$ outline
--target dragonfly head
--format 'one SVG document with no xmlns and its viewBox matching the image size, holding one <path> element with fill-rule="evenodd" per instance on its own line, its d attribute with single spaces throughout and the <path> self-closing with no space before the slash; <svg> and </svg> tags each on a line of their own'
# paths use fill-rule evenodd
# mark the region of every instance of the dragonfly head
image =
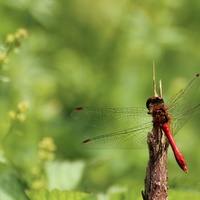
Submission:
<svg viewBox="0 0 200 200">
<path fill-rule="evenodd" d="M 146 102 L 146 106 L 149 111 L 150 111 L 153 106 L 162 104 L 163 105 L 164 104 L 164 100 L 160 97 L 153 97 L 149 98 Z"/>
</svg>

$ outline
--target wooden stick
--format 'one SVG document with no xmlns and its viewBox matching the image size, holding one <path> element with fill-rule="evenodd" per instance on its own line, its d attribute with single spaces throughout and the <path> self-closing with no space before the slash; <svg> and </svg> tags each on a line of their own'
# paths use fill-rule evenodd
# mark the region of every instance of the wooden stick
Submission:
<svg viewBox="0 0 200 200">
<path fill-rule="evenodd" d="M 147 141 L 149 152 L 149 158 L 148 165 L 146 171 L 145 184 L 145 188 L 143 192 L 142 190 L 142 194 L 143 200 L 167 200 L 168 198 L 168 180 L 167 159 L 167 155 L 169 143 L 165 135 L 162 131 L 160 125 L 153 127 L 152 131 L 148 133 Z M 156 90 L 155 70 L 155 66 L 153 63 L 153 79 L 154 97 L 158 97 Z M 160 80 L 159 85 L 159 94 L 162 99 L 162 84 Z"/>
<path fill-rule="evenodd" d="M 142 191 L 143 200 L 167 200 L 168 198 L 168 177 L 167 162 L 167 158 L 168 142 L 166 139 L 165 135 L 164 135 L 159 127 L 155 127 L 152 131 L 153 132 L 149 132 L 147 141 L 149 150 L 149 159 L 148 166 L 146 170 L 145 185 L 145 189 L 146 190 Z"/>
<path fill-rule="evenodd" d="M 157 97 L 158 95 L 156 89 L 156 85 L 155 72 L 155 64 L 153 61 L 153 87 L 154 93 L 154 97 Z"/>
</svg>

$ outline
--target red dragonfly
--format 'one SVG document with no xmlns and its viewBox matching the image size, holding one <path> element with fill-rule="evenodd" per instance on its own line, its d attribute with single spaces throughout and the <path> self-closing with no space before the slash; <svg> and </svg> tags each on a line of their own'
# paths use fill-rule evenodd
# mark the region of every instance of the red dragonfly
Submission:
<svg viewBox="0 0 200 200">
<path fill-rule="evenodd" d="M 173 137 L 191 117 L 196 112 L 200 111 L 200 104 L 196 105 L 193 104 L 194 99 L 200 84 L 200 74 L 197 74 L 189 83 L 185 88 L 171 98 L 165 105 L 163 98 L 155 96 L 147 100 L 146 105 L 149 115 L 147 115 L 147 110 L 144 108 L 127 107 L 123 108 L 111 108 L 89 107 L 77 107 L 72 113 L 72 117 L 84 123 L 95 127 L 99 127 L 114 132 L 98 136 L 93 137 L 82 142 L 81 146 L 85 148 L 100 149 L 113 148 L 130 149 L 147 148 L 147 133 L 151 131 L 153 121 L 153 126 L 158 125 L 163 131 L 168 139 L 174 153 L 177 162 L 184 172 L 187 172 L 186 161 L 178 148 Z"/>
</svg>

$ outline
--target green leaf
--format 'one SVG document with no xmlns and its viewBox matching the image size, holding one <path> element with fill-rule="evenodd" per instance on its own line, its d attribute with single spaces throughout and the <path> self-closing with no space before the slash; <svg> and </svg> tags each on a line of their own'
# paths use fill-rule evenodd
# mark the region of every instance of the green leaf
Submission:
<svg viewBox="0 0 200 200">
<path fill-rule="evenodd" d="M 27 198 L 24 191 L 25 186 L 22 181 L 21 181 L 15 176 L 7 170 L 4 170 L 4 168 L 2 172 L 2 168 L 1 166 L 0 183 L 0 200 L 14 200 L 18 199 L 23 200 L 27 200 Z"/>
<path fill-rule="evenodd" d="M 60 191 L 56 189 L 55 189 L 51 191 L 43 190 L 42 190 L 35 192 L 33 192 L 27 191 L 27 194 L 30 199 L 31 200 L 94 200 L 98 199 L 94 196 L 86 193 L 79 192 L 67 191 Z"/>
<path fill-rule="evenodd" d="M 66 161 L 64 162 L 52 162 L 47 164 L 46 169 L 48 180 L 48 189 L 51 190 L 57 188 L 57 189 L 66 190 L 64 189 L 70 190 L 75 188 L 79 183 L 82 177 L 83 172 L 85 165 L 85 163 L 81 161 L 72 162 L 68 162 Z"/>
</svg>

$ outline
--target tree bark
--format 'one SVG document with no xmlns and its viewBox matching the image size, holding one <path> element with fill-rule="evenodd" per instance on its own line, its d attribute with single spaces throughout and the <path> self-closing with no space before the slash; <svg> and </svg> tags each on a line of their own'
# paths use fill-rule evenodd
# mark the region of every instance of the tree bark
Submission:
<svg viewBox="0 0 200 200">
<path fill-rule="evenodd" d="M 145 190 L 143 191 L 142 192 L 143 200 L 167 200 L 168 198 L 168 180 L 167 159 L 167 155 L 169 143 L 165 135 L 162 131 L 160 127 L 154 127 L 152 131 L 148 135 L 147 142 L 149 150 L 149 157 L 148 166 L 146 170 L 145 186 Z"/>
</svg>

